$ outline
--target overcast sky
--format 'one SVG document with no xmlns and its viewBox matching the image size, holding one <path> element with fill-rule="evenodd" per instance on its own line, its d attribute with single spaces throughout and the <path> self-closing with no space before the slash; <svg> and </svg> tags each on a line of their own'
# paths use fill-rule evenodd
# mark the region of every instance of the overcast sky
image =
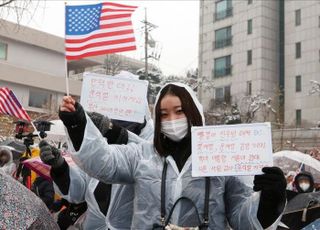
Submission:
<svg viewBox="0 0 320 230">
<path fill-rule="evenodd" d="M 171 0 L 163 1 L 148 0 L 142 1 L 117 1 L 113 0 L 113 2 L 137 6 L 139 7 L 133 15 L 133 22 L 135 29 L 138 50 L 124 53 L 125 55 L 139 59 L 144 56 L 143 45 L 144 38 L 141 31 L 142 25 L 140 21 L 144 20 L 144 8 L 147 8 L 147 13 L 148 21 L 158 26 L 151 34 L 156 41 L 159 41 L 162 47 L 161 57 L 159 62 L 159 66 L 166 75 L 172 74 L 179 75 L 185 75 L 186 71 L 191 68 L 196 68 L 198 64 L 198 42 L 199 20 L 199 1 L 195 0 L 183 1 L 175 1 Z M 23 20 L 22 24 L 50 33 L 63 37 L 64 35 L 64 1 L 57 1 L 47 0 L 46 2 L 39 5 L 32 20 Z M 68 5 L 87 4 L 94 4 L 102 1 L 67 1 Z"/>
</svg>

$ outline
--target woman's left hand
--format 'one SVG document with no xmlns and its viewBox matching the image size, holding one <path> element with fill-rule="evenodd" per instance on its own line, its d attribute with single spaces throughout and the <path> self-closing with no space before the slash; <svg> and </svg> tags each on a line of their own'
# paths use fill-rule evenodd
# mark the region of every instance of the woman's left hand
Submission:
<svg viewBox="0 0 320 230">
<path fill-rule="evenodd" d="M 254 184 L 253 191 L 261 191 L 261 195 L 260 200 L 257 216 L 263 228 L 266 228 L 273 224 L 279 216 L 283 211 L 286 201 L 286 189 L 287 183 L 283 172 L 280 168 L 276 167 L 264 167 L 261 171 L 265 173 L 261 175 L 256 175 L 254 178 Z"/>
<path fill-rule="evenodd" d="M 285 192 L 287 184 L 286 181 L 283 171 L 280 168 L 276 167 L 264 167 L 261 171 L 265 173 L 261 175 L 256 175 L 254 178 L 254 188 L 253 186 L 254 191 L 266 191 L 274 193 L 273 195 L 278 197 L 281 198 Z"/>
</svg>

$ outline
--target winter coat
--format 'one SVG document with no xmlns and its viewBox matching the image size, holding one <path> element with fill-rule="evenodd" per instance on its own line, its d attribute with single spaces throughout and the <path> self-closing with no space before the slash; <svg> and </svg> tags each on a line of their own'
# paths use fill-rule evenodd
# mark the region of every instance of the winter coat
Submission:
<svg viewBox="0 0 320 230">
<path fill-rule="evenodd" d="M 199 224 L 197 219 L 202 219 L 204 207 L 205 185 L 205 178 L 191 176 L 191 155 L 187 160 L 180 172 L 172 156 L 162 157 L 156 152 L 153 143 L 143 142 L 138 144 L 134 142 L 123 145 L 109 145 L 88 117 L 81 146 L 77 152 L 73 148 L 72 157 L 79 167 L 91 176 L 96 178 L 106 183 L 119 184 L 128 184 L 133 185 L 134 191 L 134 212 L 131 229 L 152 229 L 155 224 L 161 224 L 160 200 L 161 188 L 161 181 L 164 162 L 168 163 L 165 194 L 165 209 L 168 214 L 176 200 L 181 197 L 187 197 L 193 201 L 197 210 L 191 208 L 190 203 L 181 202 L 177 207 L 170 222 L 180 226 L 194 226 Z M 209 229 L 226 229 L 227 221 L 234 230 L 241 229 L 246 230 L 263 229 L 257 218 L 257 213 L 259 202 L 259 193 L 252 193 L 252 190 L 246 186 L 236 177 L 229 176 L 227 177 L 210 177 L 210 183 L 209 206 Z M 182 84 L 175 84 L 186 88 L 193 99 L 200 113 L 203 115 L 202 106 L 196 98 L 191 89 Z M 279 221 L 279 218 L 270 228 L 275 229 Z M 69 138 L 69 146 L 73 147 Z"/>
<path fill-rule="evenodd" d="M 59 230 L 58 225 L 54 221 L 51 215 L 46 207 L 42 201 L 33 193 L 20 183 L 4 173 L 0 172 L 0 229 L 22 229 L 38 230 L 42 229 L 51 230 Z"/>
<path fill-rule="evenodd" d="M 6 148 L 0 148 L 0 151 L 4 154 L 8 155 L 9 157 L 9 161 L 5 164 L 2 166 L 0 166 L 0 171 L 2 171 L 7 174 L 12 176 L 16 169 L 16 165 L 13 161 L 13 158 L 11 150 L 10 150 Z"/>
<path fill-rule="evenodd" d="M 88 206 L 88 208 L 84 225 L 84 229 L 94 229 L 98 230 L 113 229 L 131 229 L 131 224 L 133 212 L 133 204 L 134 190 L 133 185 L 119 185 L 115 184 L 111 185 L 105 185 L 111 188 L 105 188 L 109 193 L 111 190 L 111 197 L 108 193 L 103 196 L 111 199 L 107 201 L 107 211 L 99 206 L 99 201 L 97 201 L 97 193 L 101 192 L 97 186 L 103 182 L 91 177 L 79 168 L 74 166 L 69 168 L 69 172 L 70 182 L 69 189 L 67 194 L 63 194 L 56 182 L 55 185 L 55 190 L 65 199 L 72 203 L 80 203 L 86 201 Z M 146 123 L 140 134 L 140 137 L 146 140 L 152 140 L 154 131 L 153 122 L 147 109 L 146 119 Z M 129 133 L 129 143 L 131 140 L 131 136 L 136 136 Z M 135 137 L 134 141 L 140 142 L 141 140 Z M 124 139 L 120 137 L 117 139 L 121 140 Z M 60 177 L 59 175 L 53 177 Z"/>
</svg>

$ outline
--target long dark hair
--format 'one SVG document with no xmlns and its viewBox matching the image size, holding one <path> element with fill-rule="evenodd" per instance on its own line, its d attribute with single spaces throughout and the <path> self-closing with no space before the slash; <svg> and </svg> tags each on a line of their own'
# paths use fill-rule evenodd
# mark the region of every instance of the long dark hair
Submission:
<svg viewBox="0 0 320 230">
<path fill-rule="evenodd" d="M 163 145 L 163 135 L 161 132 L 161 101 L 165 95 L 171 95 L 179 97 L 181 104 L 182 109 L 187 119 L 189 125 L 188 130 L 188 135 L 190 135 L 191 130 L 191 126 L 202 126 L 203 124 L 201 115 L 198 109 L 195 104 L 193 99 L 187 90 L 183 87 L 178 86 L 173 84 L 169 84 L 163 88 L 159 96 L 155 109 L 155 125 L 154 142 L 154 146 L 157 152 L 162 156 L 166 156 L 166 146 Z"/>
</svg>

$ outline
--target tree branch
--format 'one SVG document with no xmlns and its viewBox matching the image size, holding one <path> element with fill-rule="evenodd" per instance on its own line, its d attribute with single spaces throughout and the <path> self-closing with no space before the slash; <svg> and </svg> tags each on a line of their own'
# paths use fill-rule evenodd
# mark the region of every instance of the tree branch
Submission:
<svg viewBox="0 0 320 230">
<path fill-rule="evenodd" d="M 6 2 L 0 3 L 0 7 L 6 6 L 7 5 L 13 2 L 14 1 L 16 0 L 9 0 Z"/>
</svg>

